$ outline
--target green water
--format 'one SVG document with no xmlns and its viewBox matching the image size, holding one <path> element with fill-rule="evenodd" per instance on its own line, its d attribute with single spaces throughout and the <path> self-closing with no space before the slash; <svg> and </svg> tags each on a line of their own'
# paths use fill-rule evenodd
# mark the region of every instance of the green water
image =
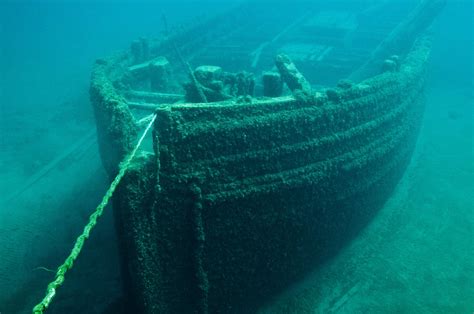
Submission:
<svg viewBox="0 0 474 314">
<path fill-rule="evenodd" d="M 42 297 L 52 274 L 45 269 L 55 269 L 63 260 L 107 187 L 107 177 L 101 165 L 94 135 L 95 126 L 88 98 L 89 75 L 94 59 L 128 47 L 129 42 L 141 36 L 150 36 L 162 30 L 161 16 L 165 12 L 170 24 L 191 23 L 195 17 L 228 9 L 235 3 L 190 1 L 179 4 L 173 3 L 86 1 L 2 1 L 0 5 L 0 191 L 0 314 L 29 312 Z M 433 28 L 434 42 L 432 57 L 427 74 L 427 105 L 419 140 L 410 165 L 392 196 L 370 224 L 334 258 L 280 294 L 272 297 L 259 312 L 264 313 L 472 313 L 474 309 L 474 254 L 473 57 L 472 2 L 451 0 Z M 109 207 L 48 313 L 105 313 L 119 313 L 114 305 L 122 293 L 118 250 L 112 211 Z M 357 7 L 357 2 L 347 0 L 348 5 Z"/>
</svg>

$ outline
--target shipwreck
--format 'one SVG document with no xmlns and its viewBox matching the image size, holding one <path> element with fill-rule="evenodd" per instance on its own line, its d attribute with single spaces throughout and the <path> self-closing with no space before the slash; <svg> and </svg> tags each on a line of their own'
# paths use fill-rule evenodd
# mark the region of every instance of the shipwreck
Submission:
<svg viewBox="0 0 474 314">
<path fill-rule="evenodd" d="M 247 2 L 221 15 L 201 20 L 189 27 L 166 31 L 160 38 L 135 40 L 128 50 L 97 61 L 93 70 L 90 93 L 95 113 L 102 163 L 112 179 L 116 175 L 121 161 L 134 147 L 140 130 L 153 118 L 152 135 L 128 169 L 112 200 L 121 252 L 127 306 L 141 313 L 250 313 L 333 255 L 371 220 L 391 194 L 411 158 L 424 110 L 424 85 L 431 46 L 430 26 L 444 5 L 442 0 L 424 0 L 412 3 L 395 1 L 363 1 L 351 6 L 334 3 L 310 2 L 297 5 Z"/>
</svg>

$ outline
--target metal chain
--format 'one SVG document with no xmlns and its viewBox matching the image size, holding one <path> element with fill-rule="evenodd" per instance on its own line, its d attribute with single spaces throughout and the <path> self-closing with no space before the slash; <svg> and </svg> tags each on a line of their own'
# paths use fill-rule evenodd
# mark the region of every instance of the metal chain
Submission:
<svg viewBox="0 0 474 314">
<path fill-rule="evenodd" d="M 145 137 L 155 120 L 157 115 L 155 113 L 147 126 L 147 127 L 133 150 L 119 165 L 119 172 L 111 184 L 104 196 L 101 202 L 90 216 L 89 221 L 84 228 L 82 234 L 77 239 L 71 252 L 62 265 L 59 266 L 56 272 L 55 279 L 47 287 L 46 294 L 42 301 L 33 308 L 33 314 L 42 314 L 48 308 L 56 294 L 57 289 L 63 284 L 67 271 L 72 268 L 75 261 L 81 252 L 85 241 L 89 238 L 90 233 L 97 223 L 98 218 L 102 217 L 103 212 L 109 201 L 126 172 L 131 162 L 135 156 Z"/>
</svg>

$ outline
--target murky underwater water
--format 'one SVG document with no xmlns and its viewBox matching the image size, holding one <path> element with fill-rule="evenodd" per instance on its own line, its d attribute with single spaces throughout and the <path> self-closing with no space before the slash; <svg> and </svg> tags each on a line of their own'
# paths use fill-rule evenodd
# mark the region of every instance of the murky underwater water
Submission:
<svg viewBox="0 0 474 314">
<path fill-rule="evenodd" d="M 213 14 L 230 8 L 235 3 L 183 1 L 182 5 L 101 1 L 67 2 L 4 2 L 0 4 L 1 66 L 0 89 L 0 313 L 27 313 L 43 298 L 47 283 L 53 279 L 52 271 L 63 261 L 107 187 L 107 176 L 101 165 L 95 133 L 95 122 L 89 102 L 88 87 L 91 68 L 95 59 L 127 48 L 131 41 L 142 36 L 154 36 L 163 30 L 163 15 L 169 24 L 190 23 L 198 16 Z M 368 226 L 336 256 L 263 306 L 261 313 L 465 313 L 474 311 L 474 218 L 473 99 L 472 2 L 454 1 L 449 3 L 432 29 L 435 35 L 431 61 L 427 75 L 427 106 L 417 146 L 410 165 L 392 196 Z M 123 282 L 120 273 L 118 248 L 111 207 L 106 212 L 50 308 L 49 313 L 113 313 L 120 311 L 113 305 L 121 295 Z"/>
</svg>

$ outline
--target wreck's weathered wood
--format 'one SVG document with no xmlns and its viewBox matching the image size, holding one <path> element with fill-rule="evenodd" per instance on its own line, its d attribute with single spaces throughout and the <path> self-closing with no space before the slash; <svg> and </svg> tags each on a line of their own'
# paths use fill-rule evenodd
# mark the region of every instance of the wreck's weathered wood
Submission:
<svg viewBox="0 0 474 314">
<path fill-rule="evenodd" d="M 131 101 L 136 102 L 159 103 L 165 102 L 170 103 L 178 101 L 184 99 L 184 95 L 180 94 L 166 93 L 151 92 L 130 90 L 125 92 L 125 97 Z"/>
<path fill-rule="evenodd" d="M 128 107 L 132 109 L 136 109 L 148 111 L 153 111 L 159 108 L 164 105 L 162 105 L 154 103 L 142 103 L 138 102 L 128 101 L 127 103 Z"/>
<path fill-rule="evenodd" d="M 369 59 L 358 70 L 353 72 L 349 78 L 354 81 L 359 81 L 372 75 L 379 73 L 383 68 L 384 61 L 392 55 L 403 54 L 410 49 L 418 34 L 430 26 L 446 4 L 446 0 L 423 0 L 409 17 L 397 26 L 385 40 L 374 50 Z"/>
<path fill-rule="evenodd" d="M 410 158 L 420 124 L 423 102 L 424 67 L 430 50 L 429 43 L 421 40 L 402 59 L 392 58 L 398 69 L 374 76 L 358 84 L 343 82 L 336 87 L 314 94 L 309 83 L 287 56 L 279 56 L 276 63 L 282 78 L 295 95 L 260 99 L 245 97 L 207 103 L 211 98 L 199 97 L 199 88 L 206 97 L 207 85 L 190 75 L 199 103 L 157 103 L 143 99 L 131 99 L 127 107 L 152 111 L 156 118 L 153 137 L 154 154 L 146 154 L 135 160 L 117 194 L 114 205 L 123 253 L 124 269 L 128 292 L 141 313 L 178 313 L 255 312 L 258 303 L 286 287 L 332 253 L 368 222 L 391 193 Z M 220 44 L 218 34 L 227 33 L 242 24 L 246 14 L 241 12 L 240 18 L 220 20 L 222 28 L 208 24 L 160 45 L 155 54 L 172 58 L 176 44 L 187 58 L 207 43 Z M 303 69 L 308 77 L 329 75 L 346 63 L 344 54 L 334 54 L 332 48 L 323 48 Z M 120 89 L 149 87 L 120 79 L 120 75 L 112 76 L 110 86 Z M 311 65 L 327 63 L 332 58 L 337 65 L 322 73 Z M 219 65 L 225 68 L 237 64 L 230 54 Z M 297 64 L 306 59 L 296 51 Z M 181 58 L 186 72 L 192 73 L 187 63 Z M 126 70 L 130 64 L 121 64 L 115 68 Z M 263 41 L 255 36 L 253 44 L 257 45 Z M 267 58 L 264 70 L 272 69 Z M 334 73 L 338 80 L 347 76 Z M 236 34 L 240 43 L 244 34 Z M 348 53 L 348 62 L 355 58 Z M 335 41 L 342 39 L 333 33 Z"/>
<path fill-rule="evenodd" d="M 289 57 L 283 54 L 281 54 L 276 57 L 275 63 L 280 73 L 282 79 L 293 93 L 296 90 L 308 91 L 307 92 L 311 91 L 311 86 L 304 76 L 300 72 L 296 67 L 294 63 L 291 61 Z"/>
<path fill-rule="evenodd" d="M 102 161 L 110 177 L 114 177 L 118 170 L 118 166 L 127 153 L 129 153 L 133 148 L 137 133 L 137 126 L 124 98 L 118 94 L 112 83 L 108 77 L 108 66 L 106 62 L 99 61 L 95 66 L 92 76 L 90 88 L 90 97 L 92 105 L 94 109 L 100 153 Z"/>
<path fill-rule="evenodd" d="M 420 41 L 414 52 L 408 56 L 399 72 L 388 72 L 358 84 L 347 84 L 338 91 L 340 99 L 337 103 L 322 95 L 317 104 L 283 97 L 259 103 L 220 102 L 215 104 L 175 104 L 157 110 L 154 141 L 159 140 L 155 147 L 159 162 L 148 160 L 139 164 L 129 175 L 117 199 L 121 232 L 126 232 L 129 267 L 135 267 L 131 275 L 137 301 L 147 304 L 145 312 L 190 312 L 199 308 L 205 299 L 210 313 L 231 307 L 239 312 L 248 312 L 254 301 L 272 294 L 306 271 L 363 226 L 384 202 L 401 176 L 413 149 L 423 109 L 424 66 L 429 54 L 429 43 Z M 195 182 L 199 186 L 202 198 L 202 221 L 198 243 L 193 235 L 196 220 L 193 215 L 195 197 L 187 187 Z M 144 230 L 140 239 L 132 241 L 132 232 L 137 229 Z M 337 238 L 328 239 L 327 234 L 339 234 Z M 136 246 L 147 247 L 147 252 L 137 250 Z M 160 172 L 156 172 L 156 164 L 160 164 Z M 159 181 L 159 189 L 151 185 Z"/>
<path fill-rule="evenodd" d="M 150 86 L 151 90 L 156 92 L 161 91 L 167 90 L 170 84 L 171 74 L 171 70 L 169 61 L 165 57 L 157 58 L 149 64 L 149 68 Z"/>
<path fill-rule="evenodd" d="M 195 94 L 198 97 L 197 102 L 203 102 L 207 103 L 208 101 L 204 93 L 203 89 L 201 85 L 197 79 L 194 72 L 191 68 L 190 64 L 183 57 L 180 51 L 174 42 L 172 42 L 175 53 L 179 60 L 182 65 L 187 72 L 189 77 L 191 80 L 191 85 L 195 90 Z"/>
<path fill-rule="evenodd" d="M 269 97 L 277 97 L 281 95 L 282 93 L 283 87 L 283 83 L 281 79 L 281 76 L 276 72 L 266 72 L 262 74 L 263 88 L 263 95 Z"/>
<path fill-rule="evenodd" d="M 197 79 L 189 64 L 190 63 L 185 62 L 187 70 L 188 68 L 188 73 L 191 80 L 192 86 L 194 86 L 196 93 L 199 97 L 198 102 L 208 102 L 207 97 L 206 97 L 202 86 Z"/>
<path fill-rule="evenodd" d="M 213 109 L 222 108 L 228 108 L 236 106 L 243 108 L 247 106 L 253 106 L 275 104 L 280 104 L 294 102 L 295 98 L 292 96 L 284 96 L 280 97 L 274 97 L 271 99 L 250 99 L 250 102 L 239 102 L 234 99 L 232 99 L 211 103 L 148 103 L 132 102 L 130 101 L 126 103 L 130 108 L 148 111 L 155 111 L 156 109 L 171 108 L 175 109 L 184 108 L 202 108 L 215 108 Z M 322 97 L 317 93 L 314 95 L 317 97 Z"/>
<path fill-rule="evenodd" d="M 131 74 L 139 76 L 144 76 L 144 73 L 148 74 L 149 70 L 149 66 L 152 61 L 153 60 L 149 60 L 142 63 L 136 64 L 129 67 L 128 66 L 128 70 Z"/>
<path fill-rule="evenodd" d="M 130 50 L 132 58 L 132 62 L 136 64 L 144 61 L 148 59 L 149 59 L 150 51 L 150 44 L 148 39 L 144 38 L 140 38 L 139 40 L 136 40 L 131 43 Z"/>
</svg>

